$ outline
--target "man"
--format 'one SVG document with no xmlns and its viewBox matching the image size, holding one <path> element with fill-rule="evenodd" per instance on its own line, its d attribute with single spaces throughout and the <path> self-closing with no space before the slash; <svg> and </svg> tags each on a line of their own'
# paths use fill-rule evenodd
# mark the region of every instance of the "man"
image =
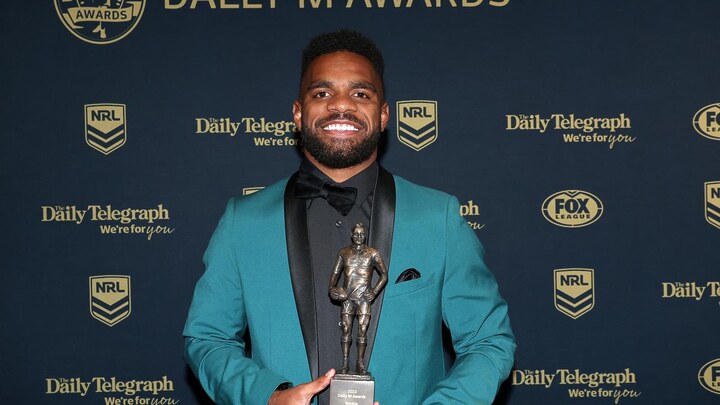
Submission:
<svg viewBox="0 0 720 405">
<path fill-rule="evenodd" d="M 343 363 L 339 373 L 349 373 L 349 358 L 353 320 L 357 316 L 358 321 L 357 342 L 357 363 L 355 371 L 359 374 L 367 374 L 366 364 L 364 360 L 366 345 L 366 335 L 371 315 L 371 303 L 381 292 L 388 280 L 387 269 L 378 250 L 365 245 L 366 232 L 363 224 L 358 222 L 353 229 L 352 238 L 353 244 L 340 250 L 332 273 L 329 288 L 329 296 L 334 300 L 342 302 L 341 318 L 342 336 L 341 340 Z M 380 277 L 374 288 L 372 286 L 372 278 L 376 268 Z M 343 287 L 337 287 L 341 273 L 344 277 Z"/>
<path fill-rule="evenodd" d="M 315 37 L 303 53 L 299 99 L 293 104 L 294 122 L 301 131 L 304 159 L 299 172 L 255 194 L 230 201 L 204 256 L 206 271 L 197 284 L 184 333 L 186 340 L 186 359 L 208 394 L 220 404 L 309 404 L 317 398 L 322 405 L 327 399 L 326 389 L 340 359 L 337 344 L 342 333 L 337 321 L 337 308 L 328 297 L 327 278 L 339 248 L 347 244 L 348 224 L 364 223 L 369 231 L 368 245 L 376 248 L 387 263 L 389 282 L 373 303 L 373 314 L 367 330 L 368 370 L 376 380 L 375 398 L 384 405 L 451 404 L 490 404 L 512 365 L 515 346 L 505 303 L 499 295 L 496 281 L 483 262 L 484 251 L 477 238 L 459 214 L 459 203 L 454 197 L 413 184 L 384 170 L 376 164 L 378 139 L 388 123 L 389 109 L 384 97 L 382 56 L 371 41 L 354 32 L 340 31 Z M 448 327 L 457 359 L 449 371 L 444 365 L 441 326 Z M 242 338 L 247 328 L 252 344 L 252 355 L 247 356 Z"/>
</svg>

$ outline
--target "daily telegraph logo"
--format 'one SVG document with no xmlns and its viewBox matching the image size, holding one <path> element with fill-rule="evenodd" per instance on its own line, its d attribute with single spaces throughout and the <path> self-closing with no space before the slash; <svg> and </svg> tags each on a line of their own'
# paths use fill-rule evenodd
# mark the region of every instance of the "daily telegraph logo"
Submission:
<svg viewBox="0 0 720 405">
<path fill-rule="evenodd" d="M 468 225 L 474 230 L 478 230 L 483 229 L 485 225 L 473 220 L 474 217 L 478 217 L 480 214 L 479 206 L 472 201 L 474 200 L 470 200 L 465 204 L 460 204 L 460 215 L 467 220 Z M 472 219 L 468 219 L 469 216 Z"/>
<path fill-rule="evenodd" d="M 662 298 L 694 299 L 694 300 L 699 301 L 706 297 L 715 298 L 720 297 L 720 281 L 709 281 L 704 283 L 699 283 L 694 281 L 690 282 L 662 282 Z"/>
<path fill-rule="evenodd" d="M 199 117 L 195 119 L 195 133 L 202 135 L 215 135 L 235 137 L 238 133 L 242 133 L 253 136 L 253 142 L 255 146 L 263 147 L 274 146 L 297 146 L 299 141 L 295 134 L 299 131 L 294 122 L 281 120 L 275 121 L 262 117 L 258 118 L 250 117 L 243 117 L 238 121 L 234 121 L 228 117 L 219 118 L 215 117 Z"/>
<path fill-rule="evenodd" d="M 398 101 L 396 106 L 397 112 L 397 135 L 400 142 L 416 151 L 419 151 L 436 141 L 438 136 L 438 110 L 436 101 L 422 100 L 408 100 L 406 101 Z"/>
<path fill-rule="evenodd" d="M 593 269 L 576 268 L 567 268 L 554 270 L 554 286 L 555 290 L 554 294 L 555 306 L 557 310 L 574 319 L 576 319 L 588 312 L 594 307 L 594 273 Z"/>
<path fill-rule="evenodd" d="M 570 228 L 575 228 L 587 226 L 593 223 L 599 219 L 603 212 L 603 205 L 599 198 L 588 192 L 580 190 L 565 190 L 553 194 L 546 199 L 542 205 L 542 212 L 545 218 L 554 225 Z"/>
<path fill-rule="evenodd" d="M 45 394 L 49 395 L 69 397 L 76 396 L 91 398 L 94 394 L 104 396 L 103 401 L 96 399 L 95 403 L 102 403 L 110 405 L 128 405 L 132 404 L 141 405 L 177 405 L 181 400 L 163 395 L 174 392 L 174 382 L 166 376 L 156 380 L 130 379 L 122 379 L 115 377 L 104 377 L 98 376 L 85 378 L 74 376 L 76 377 L 54 377 L 45 379 L 46 390 Z M 64 402 L 78 403 L 80 401 L 69 399 Z"/>
<path fill-rule="evenodd" d="M 127 139 L 126 120 L 126 108 L 124 104 L 89 104 L 85 106 L 85 139 L 87 144 L 92 148 L 106 155 L 114 151 L 124 145 Z"/>
<path fill-rule="evenodd" d="M 85 222 L 99 222 L 99 232 L 103 235 L 146 235 L 148 240 L 152 239 L 153 235 L 162 234 L 170 234 L 174 232 L 175 228 L 154 223 L 158 221 L 166 221 L 170 219 L 170 211 L 161 204 L 153 208 L 128 208 L 118 209 L 109 204 L 107 205 L 89 205 L 84 208 L 74 205 L 53 205 L 41 206 L 41 222 L 50 222 L 73 223 L 79 225 Z"/>
<path fill-rule="evenodd" d="M 720 228 L 720 181 L 705 182 L 705 217 L 708 222 L 715 227 Z"/>
<path fill-rule="evenodd" d="M 90 292 L 90 312 L 93 318 L 109 326 L 113 326 L 128 317 L 131 311 L 130 276 L 106 275 L 104 276 L 94 276 L 89 278 Z"/>
<path fill-rule="evenodd" d="M 550 389 L 554 386 L 566 388 L 569 398 L 606 398 L 611 401 L 607 402 L 618 404 L 622 398 L 635 398 L 640 397 L 642 393 L 631 388 L 637 383 L 637 375 L 628 368 L 621 371 L 614 372 L 586 371 L 565 369 L 547 370 L 543 369 L 535 370 L 513 370 L 510 378 L 513 386 L 532 386 Z"/>
<path fill-rule="evenodd" d="M 506 114 L 506 131 L 528 131 L 543 135 L 547 131 L 562 135 L 563 143 L 584 143 L 605 144 L 612 150 L 617 144 L 635 142 L 636 138 L 628 134 L 632 129 L 630 118 L 623 113 L 613 117 L 583 117 L 572 114 L 551 114 L 546 118 L 540 114 Z"/>
<path fill-rule="evenodd" d="M 718 358 L 709 362 L 702 366 L 698 374 L 698 379 L 702 387 L 711 392 L 715 394 L 720 394 L 720 358 Z"/>
<path fill-rule="evenodd" d="M 697 112 L 693 118 L 693 125 L 695 130 L 701 135 L 709 139 L 716 140 L 720 140 L 720 103 L 716 103 L 704 107 Z"/>
<path fill-rule="evenodd" d="M 118 41 L 128 35 L 138 24 L 142 16 L 145 6 L 145 0 L 54 0 L 56 10 L 65 27 L 76 37 L 86 42 L 94 44 L 108 44 Z"/>
</svg>

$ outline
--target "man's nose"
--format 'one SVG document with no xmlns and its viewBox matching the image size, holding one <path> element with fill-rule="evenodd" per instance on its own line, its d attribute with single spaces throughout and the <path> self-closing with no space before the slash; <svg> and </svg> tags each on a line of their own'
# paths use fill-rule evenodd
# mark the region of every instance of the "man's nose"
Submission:
<svg viewBox="0 0 720 405">
<path fill-rule="evenodd" d="M 355 100 L 348 95 L 344 95 L 340 94 L 333 97 L 328 106 L 328 110 L 342 113 L 350 111 L 357 111 Z"/>
</svg>

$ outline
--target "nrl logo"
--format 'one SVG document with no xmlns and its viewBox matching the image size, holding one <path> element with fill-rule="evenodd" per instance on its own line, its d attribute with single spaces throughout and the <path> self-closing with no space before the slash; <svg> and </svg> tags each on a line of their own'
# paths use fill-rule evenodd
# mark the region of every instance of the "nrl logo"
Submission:
<svg viewBox="0 0 720 405">
<path fill-rule="evenodd" d="M 568 268 L 554 270 L 554 284 L 555 292 L 554 296 L 555 306 L 557 310 L 574 319 L 576 319 L 588 312 L 594 307 L 594 270 L 581 268 Z"/>
<path fill-rule="evenodd" d="M 705 182 L 705 217 L 708 222 L 715 227 L 720 228 L 720 181 Z"/>
<path fill-rule="evenodd" d="M 128 35 L 138 24 L 142 16 L 145 6 L 145 0 L 54 0 L 56 10 L 65 27 L 78 38 L 84 41 L 95 44 L 108 44 L 118 41 Z"/>
<path fill-rule="evenodd" d="M 419 151 L 432 143 L 437 139 L 438 135 L 437 102 L 425 100 L 409 100 L 407 101 L 398 101 L 396 107 L 397 111 L 397 135 L 400 142 L 413 149 Z"/>
<path fill-rule="evenodd" d="M 126 318 L 130 315 L 131 309 L 130 280 L 130 276 L 106 275 L 104 276 L 94 276 L 89 278 L 90 296 L 90 312 L 93 318 L 109 326 L 113 326 Z"/>
<path fill-rule="evenodd" d="M 90 104 L 85 106 L 85 139 L 87 144 L 94 149 L 106 155 L 121 147 L 126 141 L 126 117 L 124 104 Z"/>
</svg>

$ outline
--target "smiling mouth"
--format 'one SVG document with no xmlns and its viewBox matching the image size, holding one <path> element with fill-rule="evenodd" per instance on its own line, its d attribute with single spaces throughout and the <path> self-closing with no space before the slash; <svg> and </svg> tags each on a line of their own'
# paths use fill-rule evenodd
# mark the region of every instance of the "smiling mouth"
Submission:
<svg viewBox="0 0 720 405">
<path fill-rule="evenodd" d="M 356 127 L 352 125 L 348 124 L 330 124 L 323 127 L 323 130 L 330 131 L 340 131 L 344 132 L 351 131 L 358 131 L 360 130 Z"/>
</svg>

